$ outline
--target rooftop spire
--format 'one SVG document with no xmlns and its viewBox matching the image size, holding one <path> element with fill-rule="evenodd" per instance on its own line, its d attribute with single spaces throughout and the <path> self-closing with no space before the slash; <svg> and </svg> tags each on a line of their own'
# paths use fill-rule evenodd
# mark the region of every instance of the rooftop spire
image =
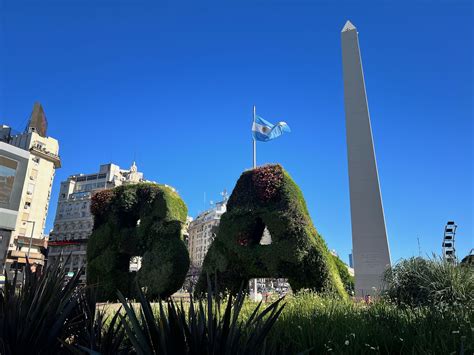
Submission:
<svg viewBox="0 0 474 355">
<path fill-rule="evenodd" d="M 46 137 L 47 129 L 47 120 L 43 108 L 39 102 L 36 102 L 34 105 L 32 113 L 31 113 L 27 128 L 26 129 L 27 132 L 34 132 L 38 133 L 41 137 Z"/>
</svg>

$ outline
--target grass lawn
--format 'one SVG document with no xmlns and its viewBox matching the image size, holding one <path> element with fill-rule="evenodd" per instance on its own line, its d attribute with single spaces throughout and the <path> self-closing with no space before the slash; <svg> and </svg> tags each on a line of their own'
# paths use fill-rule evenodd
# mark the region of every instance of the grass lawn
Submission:
<svg viewBox="0 0 474 355">
<path fill-rule="evenodd" d="M 267 349 L 274 353 L 296 354 L 301 352 L 310 354 L 331 353 L 345 354 L 368 353 L 399 354 L 461 354 L 459 353 L 472 354 L 474 350 L 474 311 L 461 307 L 443 309 L 439 307 L 403 307 L 384 301 L 377 301 L 368 305 L 364 303 L 318 295 L 313 293 L 301 293 L 284 297 L 285 307 L 267 338 Z M 247 299 L 240 315 L 242 321 L 246 320 L 258 304 Z M 118 304 L 104 305 L 111 314 L 120 309 Z M 157 315 L 157 303 L 152 305 Z"/>
</svg>

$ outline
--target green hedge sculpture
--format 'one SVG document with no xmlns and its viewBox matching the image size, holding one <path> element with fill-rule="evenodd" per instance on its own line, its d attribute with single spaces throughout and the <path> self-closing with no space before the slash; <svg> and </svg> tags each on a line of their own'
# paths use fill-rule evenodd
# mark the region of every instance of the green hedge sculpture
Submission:
<svg viewBox="0 0 474 355">
<path fill-rule="evenodd" d="M 127 297 L 134 297 L 137 282 L 144 290 L 148 298 L 166 298 L 179 289 L 183 283 L 190 264 L 189 256 L 183 238 L 182 229 L 187 217 L 187 207 L 177 193 L 167 186 L 148 183 L 141 183 L 134 185 L 126 185 L 96 193 L 92 198 L 91 211 L 94 216 L 94 228 L 87 245 L 87 285 L 98 285 L 98 297 L 101 301 L 117 299 L 117 289 Z M 129 263 L 132 256 L 142 256 L 142 266 L 138 272 L 129 272 Z"/>
<path fill-rule="evenodd" d="M 355 279 L 354 276 L 350 275 L 349 271 L 346 265 L 338 256 L 331 254 L 331 255 L 336 266 L 340 277 L 345 289 L 346 290 L 348 294 L 352 295 L 354 292 Z"/>
<path fill-rule="evenodd" d="M 301 191 L 281 165 L 267 165 L 243 173 L 239 179 L 227 204 L 227 211 L 221 218 L 218 233 L 210 247 L 204 261 L 202 271 L 195 290 L 198 296 L 207 290 L 207 274 L 211 279 L 211 286 L 217 284 L 218 288 L 232 293 L 238 291 L 242 285 L 246 286 L 251 278 L 278 278 L 287 277 L 294 292 L 303 289 L 309 289 L 319 292 L 323 291 L 332 292 L 343 297 L 347 296 L 334 261 L 330 254 L 324 241 L 313 226 Z M 272 240 L 270 245 L 260 245 L 265 226 L 269 230 Z"/>
</svg>

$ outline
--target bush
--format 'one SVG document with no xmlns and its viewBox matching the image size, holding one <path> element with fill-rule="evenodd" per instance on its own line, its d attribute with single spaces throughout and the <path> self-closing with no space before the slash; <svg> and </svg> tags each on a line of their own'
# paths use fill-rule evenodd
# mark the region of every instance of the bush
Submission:
<svg viewBox="0 0 474 355">
<path fill-rule="evenodd" d="M 461 307 L 467 307 L 474 310 L 474 269 L 470 267 L 463 267 L 446 261 L 439 258 L 425 259 L 418 257 L 403 260 L 390 269 L 386 271 L 384 278 L 384 293 L 387 298 L 399 304 L 413 306 Z"/>
</svg>

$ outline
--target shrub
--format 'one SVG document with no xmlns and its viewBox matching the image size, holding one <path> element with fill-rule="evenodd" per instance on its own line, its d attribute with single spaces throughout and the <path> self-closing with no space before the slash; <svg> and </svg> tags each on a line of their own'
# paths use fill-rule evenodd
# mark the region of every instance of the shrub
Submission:
<svg viewBox="0 0 474 355">
<path fill-rule="evenodd" d="M 472 249 L 470 253 L 471 254 L 466 255 L 461 261 L 461 265 L 469 267 L 474 267 L 474 249 Z"/>
<path fill-rule="evenodd" d="M 459 306 L 474 309 L 474 269 L 470 267 L 463 267 L 438 258 L 426 259 L 415 257 L 401 261 L 385 273 L 384 279 L 385 296 L 396 303 L 412 306 L 425 306 L 452 307 Z"/>
</svg>

